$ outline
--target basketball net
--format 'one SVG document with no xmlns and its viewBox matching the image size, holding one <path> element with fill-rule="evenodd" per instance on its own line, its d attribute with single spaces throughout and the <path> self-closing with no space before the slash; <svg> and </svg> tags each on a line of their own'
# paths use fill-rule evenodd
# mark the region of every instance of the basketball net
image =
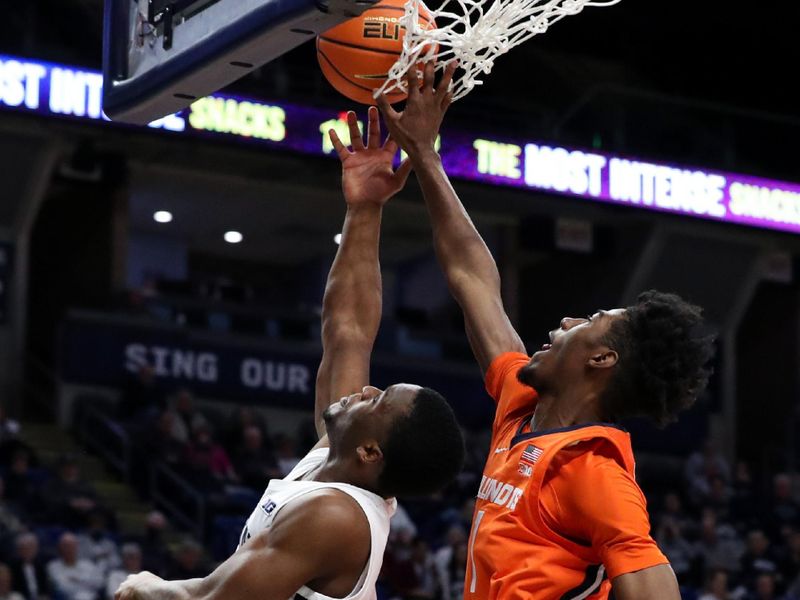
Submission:
<svg viewBox="0 0 800 600">
<path fill-rule="evenodd" d="M 497 58 L 533 37 L 546 32 L 549 26 L 567 16 L 578 14 L 586 6 L 612 6 L 621 0 L 444 0 L 438 10 L 431 10 L 420 0 L 408 0 L 405 5 L 405 13 L 399 24 L 405 28 L 402 54 L 390 71 L 386 81 L 374 95 L 398 90 L 407 91 L 406 74 L 412 66 L 436 59 L 436 70 L 444 69 L 453 59 L 458 61 L 459 69 L 455 76 L 452 88 L 454 101 L 462 98 L 482 83 L 482 76 L 489 74 Z M 439 27 L 427 29 L 419 17 L 421 5 L 428 10 Z"/>
</svg>

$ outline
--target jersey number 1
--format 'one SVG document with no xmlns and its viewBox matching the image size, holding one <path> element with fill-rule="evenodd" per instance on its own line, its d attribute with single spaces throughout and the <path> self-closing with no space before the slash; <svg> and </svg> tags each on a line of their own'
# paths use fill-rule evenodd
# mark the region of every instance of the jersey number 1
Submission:
<svg viewBox="0 0 800 600">
<path fill-rule="evenodd" d="M 471 573 L 471 581 L 469 590 L 472 595 L 476 592 L 477 582 L 477 578 L 476 565 L 474 557 L 474 548 L 476 540 L 478 534 L 478 530 L 485 512 L 486 511 L 482 510 L 477 512 L 472 529 L 469 550 Z"/>
</svg>

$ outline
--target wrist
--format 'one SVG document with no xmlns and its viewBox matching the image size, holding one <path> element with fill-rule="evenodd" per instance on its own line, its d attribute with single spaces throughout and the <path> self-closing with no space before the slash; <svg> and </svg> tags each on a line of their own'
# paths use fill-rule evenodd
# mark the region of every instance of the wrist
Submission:
<svg viewBox="0 0 800 600">
<path fill-rule="evenodd" d="M 408 152 L 411 161 L 415 171 L 425 168 L 435 168 L 441 165 L 441 156 L 435 149 L 433 146 L 425 147 L 425 148 L 414 150 Z"/>
<path fill-rule="evenodd" d="M 347 204 L 347 213 L 354 216 L 373 216 L 382 212 L 383 202 L 375 201 L 369 201 L 367 202 L 362 202 L 351 204 Z"/>
<path fill-rule="evenodd" d="M 175 581 L 168 581 L 164 580 L 162 590 L 164 593 L 162 596 L 163 600 L 191 600 L 191 598 L 200 595 L 199 590 L 202 579 L 197 580 Z M 190 588 L 197 588 L 191 592 Z"/>
</svg>

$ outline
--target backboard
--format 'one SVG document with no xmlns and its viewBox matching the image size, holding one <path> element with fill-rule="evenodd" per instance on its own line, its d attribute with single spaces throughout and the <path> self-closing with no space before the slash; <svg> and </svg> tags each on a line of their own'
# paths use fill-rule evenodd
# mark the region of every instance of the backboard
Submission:
<svg viewBox="0 0 800 600">
<path fill-rule="evenodd" d="M 214 92 L 324 31 L 358 15 L 379 0 L 105 0 L 104 27 L 104 111 L 111 119 L 137 124 L 145 124 L 185 108 L 195 100 Z"/>
</svg>

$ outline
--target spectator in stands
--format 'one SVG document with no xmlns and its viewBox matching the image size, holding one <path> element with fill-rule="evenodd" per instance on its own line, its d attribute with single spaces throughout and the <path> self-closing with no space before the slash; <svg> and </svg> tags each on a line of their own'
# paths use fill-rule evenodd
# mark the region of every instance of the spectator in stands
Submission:
<svg viewBox="0 0 800 600">
<path fill-rule="evenodd" d="M 269 480 L 275 478 L 280 478 L 281 474 L 274 456 L 271 451 L 264 446 L 264 439 L 261 429 L 255 425 L 247 425 L 241 437 L 243 441 L 234 456 L 233 466 L 242 483 L 251 488 L 259 490 L 265 488 Z"/>
<path fill-rule="evenodd" d="M 313 419 L 304 419 L 299 424 L 296 431 L 296 447 L 300 449 L 303 452 L 312 447 L 317 443 L 318 437 Z"/>
<path fill-rule="evenodd" d="M 275 454 L 281 474 L 281 477 L 285 477 L 296 466 L 300 459 L 297 454 L 294 440 L 289 436 L 285 434 L 280 434 L 275 437 Z"/>
<path fill-rule="evenodd" d="M 800 531 L 794 528 L 787 538 L 786 551 L 780 563 L 780 571 L 783 581 L 788 583 L 800 593 Z"/>
<path fill-rule="evenodd" d="M 443 600 L 462 600 L 464 593 L 464 583 L 466 575 L 468 544 L 465 542 L 457 545 L 444 573 L 444 577 L 440 581 L 440 595 Z"/>
<path fill-rule="evenodd" d="M 88 560 L 94 563 L 105 576 L 110 570 L 117 568 L 122 564 L 117 545 L 107 529 L 107 517 L 102 511 L 93 511 L 88 518 L 88 528 L 86 532 L 78 536 L 79 550 L 79 558 Z"/>
<path fill-rule="evenodd" d="M 435 553 L 434 562 L 438 579 L 438 584 L 442 600 L 461 600 L 463 596 L 463 585 L 466 569 L 466 561 L 467 537 L 466 531 L 459 525 L 454 525 L 447 531 L 446 544 Z"/>
<path fill-rule="evenodd" d="M 773 482 L 772 495 L 768 504 L 769 508 L 764 515 L 762 521 L 766 526 L 770 535 L 775 536 L 779 535 L 783 527 L 788 526 L 792 527 L 800 525 L 800 507 L 793 496 L 791 477 L 784 473 L 774 475 Z"/>
<path fill-rule="evenodd" d="M 686 540 L 677 521 L 670 517 L 662 518 L 656 537 L 656 540 L 661 550 L 668 559 L 680 583 L 685 585 L 691 573 L 695 555 L 695 551 L 691 544 Z"/>
<path fill-rule="evenodd" d="M 175 417 L 173 412 L 164 410 L 160 414 L 156 420 L 154 430 L 144 432 L 145 436 L 142 441 L 147 450 L 148 454 L 166 462 L 171 465 L 176 465 L 183 459 L 187 448 L 186 444 L 174 436 L 174 423 Z"/>
<path fill-rule="evenodd" d="M 0 563 L 0 600 L 25 600 L 21 594 L 13 590 L 12 584 L 13 580 L 12 573 L 7 565 Z"/>
<path fill-rule="evenodd" d="M 778 561 L 773 550 L 769 539 L 763 530 L 759 529 L 752 529 L 747 536 L 747 549 L 741 558 L 740 565 L 740 570 L 742 579 L 746 586 L 752 588 L 759 575 L 764 573 L 775 574 L 778 572 Z"/>
<path fill-rule="evenodd" d="M 410 544 L 411 540 L 417 536 L 418 531 L 417 527 L 406 510 L 403 505 L 398 502 L 396 508 L 394 515 L 390 518 L 390 527 L 389 544 L 398 541 L 405 545 Z"/>
<path fill-rule="evenodd" d="M 698 600 L 729 600 L 731 597 L 728 586 L 728 573 L 723 569 L 713 569 L 708 573 L 703 594 L 699 596 Z"/>
<path fill-rule="evenodd" d="M 115 593 L 121 584 L 129 575 L 138 573 L 142 571 L 142 556 L 141 549 L 136 543 L 128 543 L 123 545 L 121 550 L 122 558 L 122 563 L 121 568 L 116 568 L 110 571 L 107 577 L 106 582 L 105 592 L 107 600 L 113 600 Z"/>
<path fill-rule="evenodd" d="M 167 520 L 161 512 L 157 511 L 151 511 L 146 518 L 144 535 L 137 541 L 141 549 L 143 558 L 143 569 L 154 573 L 160 575 L 164 574 L 165 568 L 169 561 L 169 554 L 164 537 L 168 524 Z"/>
<path fill-rule="evenodd" d="M 416 538 L 412 544 L 412 548 L 411 563 L 416 584 L 412 591 L 408 596 L 414 600 L 431 599 L 437 597 L 438 585 L 438 579 L 436 573 L 433 557 L 428 544 L 423 538 Z"/>
<path fill-rule="evenodd" d="M 184 444 L 189 443 L 192 437 L 193 432 L 202 427 L 210 427 L 207 419 L 199 412 L 195 410 L 193 395 L 188 389 L 183 388 L 178 391 L 173 400 L 170 410 L 172 417 L 172 434 L 175 439 Z"/>
<path fill-rule="evenodd" d="M 17 440 L 21 428 L 18 422 L 8 417 L 4 406 L 0 403 L 0 445 Z"/>
<path fill-rule="evenodd" d="M 5 476 L 5 500 L 11 504 L 13 508 L 24 516 L 31 515 L 41 510 L 41 502 L 38 488 L 32 466 L 33 457 L 31 452 L 28 448 L 20 446 L 15 448 L 12 454 L 9 468 Z"/>
<path fill-rule="evenodd" d="M 238 406 L 235 410 L 230 413 L 226 421 L 221 440 L 226 448 L 233 449 L 240 448 L 244 443 L 244 434 L 249 427 L 256 427 L 260 431 L 262 438 L 262 446 L 268 450 L 272 451 L 271 441 L 266 423 L 262 416 L 253 408 L 249 406 Z"/>
<path fill-rule="evenodd" d="M 130 420 L 138 418 L 147 418 L 166 408 L 165 395 L 157 389 L 154 369 L 150 364 L 144 364 L 138 370 L 135 378 L 131 378 L 123 389 L 120 403 L 118 409 L 118 416 L 124 420 Z"/>
<path fill-rule="evenodd" d="M 752 591 L 745 596 L 745 600 L 778 600 L 779 596 L 777 592 L 777 585 L 775 573 L 760 573 L 757 577 L 753 586 Z"/>
<path fill-rule="evenodd" d="M 187 448 L 185 463 L 191 471 L 192 478 L 199 487 L 209 490 L 216 490 L 221 484 L 237 482 L 238 479 L 226 452 L 213 438 L 210 428 L 207 424 L 200 424 L 194 429 L 192 441 Z"/>
<path fill-rule="evenodd" d="M 750 466 L 746 461 L 738 461 L 736 467 L 732 484 L 731 507 L 731 517 L 738 524 L 747 524 L 755 518 L 756 510 L 755 491 Z"/>
<path fill-rule="evenodd" d="M 73 456 L 65 456 L 60 461 L 57 471 L 57 476 L 46 485 L 44 498 L 48 506 L 48 513 L 52 521 L 70 528 L 78 528 L 86 526 L 89 513 L 99 508 L 99 504 L 96 493 L 90 484 L 82 478 L 79 464 Z"/>
<path fill-rule="evenodd" d="M 696 532 L 696 524 L 685 511 L 683 506 L 683 502 L 679 493 L 675 491 L 670 491 L 664 495 L 662 506 L 663 506 L 661 517 L 662 521 L 668 520 L 676 524 L 684 535 L 690 535 Z"/>
<path fill-rule="evenodd" d="M 704 444 L 703 450 L 691 454 L 686 465 L 686 477 L 689 487 L 689 497 L 698 505 L 702 505 L 709 495 L 711 488 L 711 481 L 717 476 L 727 483 L 730 479 L 730 471 L 728 463 L 710 440 Z"/>
<path fill-rule="evenodd" d="M 717 569 L 725 569 L 738 571 L 740 559 L 744 551 L 743 546 L 732 527 L 726 524 L 718 525 L 716 515 L 712 509 L 704 509 L 700 532 L 700 538 L 695 545 L 695 554 L 701 562 L 702 570 L 707 571 Z"/>
<path fill-rule="evenodd" d="M 6 540 L 10 537 L 22 532 L 26 528 L 18 516 L 16 509 L 11 503 L 6 501 L 5 494 L 5 480 L 0 476 L 0 547 L 4 546 Z"/>
<path fill-rule="evenodd" d="M 391 548 L 387 548 L 387 552 L 384 562 L 384 572 L 391 589 L 405 600 L 425 600 L 437 598 L 437 576 L 432 556 L 426 542 L 420 538 L 414 538 L 408 546 L 398 543 Z"/>
<path fill-rule="evenodd" d="M 46 568 L 39 556 L 39 544 L 37 536 L 32 533 L 22 533 L 16 537 L 16 557 L 11 566 L 12 572 L 14 589 L 22 594 L 26 600 L 43 600 L 49 596 L 49 583 Z"/>
<path fill-rule="evenodd" d="M 174 580 L 183 580 L 204 577 L 208 574 L 210 569 L 203 559 L 203 548 L 196 541 L 187 538 L 183 540 L 177 549 L 174 557 L 172 565 L 168 572 L 167 579 Z"/>
<path fill-rule="evenodd" d="M 443 510 L 439 517 L 445 528 L 448 528 L 454 525 L 458 525 L 467 531 L 471 530 L 472 517 L 474 512 L 475 502 L 475 497 L 471 495 L 459 506 L 452 506 Z"/>
<path fill-rule="evenodd" d="M 66 533 L 61 536 L 58 545 L 58 557 L 50 562 L 47 567 L 48 576 L 53 587 L 53 591 L 65 600 L 96 600 L 96 596 L 105 583 L 105 579 L 101 571 L 90 561 L 78 558 L 78 539 L 71 533 Z"/>
<path fill-rule="evenodd" d="M 718 476 L 710 478 L 708 493 L 704 502 L 704 506 L 712 508 L 721 520 L 728 521 L 730 517 L 730 507 L 731 491 L 724 479 Z"/>
</svg>

